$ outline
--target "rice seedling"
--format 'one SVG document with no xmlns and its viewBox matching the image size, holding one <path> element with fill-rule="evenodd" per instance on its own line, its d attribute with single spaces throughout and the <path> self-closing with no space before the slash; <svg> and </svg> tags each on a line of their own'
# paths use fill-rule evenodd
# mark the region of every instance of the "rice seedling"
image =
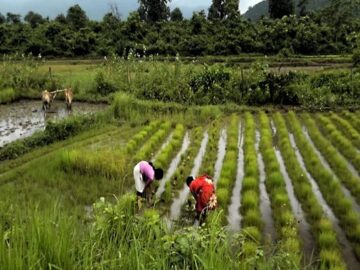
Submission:
<svg viewBox="0 0 360 270">
<path fill-rule="evenodd" d="M 360 154 L 354 147 L 352 143 L 352 142 L 342 135 L 340 131 L 338 131 L 334 124 L 329 119 L 322 115 L 317 115 L 317 119 L 324 136 L 328 138 L 334 145 L 338 150 L 345 157 L 352 163 L 359 173 L 360 173 Z"/>
<path fill-rule="evenodd" d="M 360 237 L 360 218 L 358 213 L 353 210 L 351 202 L 347 199 L 343 193 L 339 183 L 329 171 L 328 171 L 322 166 L 321 162 L 302 132 L 300 124 L 294 114 L 289 114 L 289 121 L 291 121 L 291 128 L 300 151 L 303 157 L 307 169 L 317 182 L 322 194 L 327 202 L 339 219 L 340 224 L 349 240 L 357 257 L 360 258 L 360 253 L 356 253 L 359 249 L 360 243 L 359 241 Z"/>
<path fill-rule="evenodd" d="M 330 118 L 336 125 L 343 134 L 359 149 L 360 149 L 360 135 L 358 131 L 346 120 L 342 118 L 337 115 L 332 113 L 330 116 Z"/>
<path fill-rule="evenodd" d="M 156 159 L 156 163 L 158 167 L 164 168 L 168 168 L 171 158 L 172 157 L 173 157 L 175 152 L 179 149 L 182 143 L 183 138 L 185 134 L 185 129 L 183 125 L 181 124 L 177 124 L 174 131 L 172 138 L 170 142 L 161 152 Z"/>
<path fill-rule="evenodd" d="M 329 163 L 332 169 L 335 173 L 337 177 L 341 180 L 355 198 L 357 202 L 360 202 L 360 178 L 356 176 L 348 169 L 347 162 L 338 152 L 327 139 L 324 138 L 318 129 L 314 120 L 307 114 L 303 114 L 302 117 L 303 119 L 309 134 L 312 140 L 316 146 Z M 289 113 L 293 115 L 293 112 Z"/>
<path fill-rule="evenodd" d="M 319 259 L 321 265 L 327 265 L 329 269 L 345 269 L 346 267 L 340 251 L 340 245 L 338 241 L 334 242 L 333 245 L 324 247 L 320 245 L 319 236 L 322 233 L 328 235 L 334 235 L 335 232 L 329 219 L 324 215 L 324 211 L 312 189 L 311 185 L 300 165 L 297 159 L 293 148 L 291 145 L 286 125 L 283 117 L 279 114 L 275 114 L 274 119 L 277 130 L 278 145 L 283 156 L 287 171 L 291 178 L 296 196 L 300 202 L 305 213 L 307 220 L 311 226 L 312 230 L 318 249 L 318 253 L 316 253 Z M 335 257 L 329 258 L 323 255 L 331 252 Z"/>
<path fill-rule="evenodd" d="M 139 132 L 129 140 L 125 147 L 125 152 L 128 154 L 134 153 L 136 149 L 138 149 L 140 145 L 140 144 L 144 142 L 146 138 L 148 138 L 153 131 L 159 126 L 160 122 L 158 121 L 153 121 L 142 130 Z"/>
<path fill-rule="evenodd" d="M 360 132 L 360 120 L 358 116 L 354 113 L 351 113 L 347 111 L 343 111 L 342 114 L 343 117 L 348 120 L 353 127 L 359 132 Z"/>
<path fill-rule="evenodd" d="M 257 167 L 257 159 L 255 147 L 255 124 L 253 116 L 249 113 L 245 113 L 245 123 L 244 146 L 243 145 L 244 153 L 244 173 L 243 186 L 249 189 L 242 189 L 242 193 L 240 211 L 242 215 L 242 227 L 244 231 L 249 227 L 253 227 L 253 230 L 257 230 L 260 235 L 263 227 L 263 223 L 261 219 L 261 214 L 259 206 L 260 202 L 259 201 L 259 173 Z M 244 200 L 248 197 L 243 195 L 248 192 L 252 192 L 252 194 L 256 194 L 255 201 L 252 203 L 257 206 L 251 209 L 247 209 L 244 204 Z"/>
<path fill-rule="evenodd" d="M 171 123 L 169 122 L 164 122 L 158 129 L 146 142 L 138 151 L 135 155 L 134 160 L 137 161 L 146 160 L 150 160 L 152 156 L 154 156 L 156 152 L 155 153 L 155 149 L 159 149 L 157 148 L 160 147 L 161 143 L 166 137 L 169 133 L 171 128 Z"/>
</svg>

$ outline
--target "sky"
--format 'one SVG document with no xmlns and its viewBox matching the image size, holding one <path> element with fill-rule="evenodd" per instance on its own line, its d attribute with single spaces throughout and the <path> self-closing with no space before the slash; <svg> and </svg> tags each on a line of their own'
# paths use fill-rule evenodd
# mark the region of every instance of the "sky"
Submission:
<svg viewBox="0 0 360 270">
<path fill-rule="evenodd" d="M 110 4 L 116 4 L 120 12 L 124 18 L 128 15 L 128 13 L 137 9 L 138 5 L 138 0 L 0 0 L 0 13 L 5 14 L 8 12 L 24 15 L 30 10 L 39 13 L 45 17 L 48 16 L 52 18 L 61 13 L 66 14 L 67 9 L 72 5 L 79 4 L 86 12 L 91 19 L 100 20 L 110 9 Z M 193 11 L 197 11 L 203 9 L 207 10 L 212 2 L 211 0 L 172 0 L 170 3 L 170 8 L 179 7 L 186 17 L 190 17 Z M 240 0 L 240 10 L 242 14 L 251 6 L 253 6 L 262 0 Z"/>
</svg>

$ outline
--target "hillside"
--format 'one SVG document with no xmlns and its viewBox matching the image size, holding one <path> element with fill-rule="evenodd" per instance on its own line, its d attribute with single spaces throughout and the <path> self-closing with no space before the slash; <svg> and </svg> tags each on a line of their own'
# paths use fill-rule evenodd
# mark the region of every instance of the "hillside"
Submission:
<svg viewBox="0 0 360 270">
<path fill-rule="evenodd" d="M 249 9 L 244 15 L 244 17 L 254 21 L 258 20 L 263 16 L 269 16 L 268 9 L 268 0 L 266 0 L 257 4 L 250 8 Z M 311 11 L 317 10 L 325 7 L 330 1 L 331 0 L 309 0 L 307 7 L 308 10 Z M 298 0 L 295 0 L 295 6 L 297 10 L 297 8 Z"/>
</svg>

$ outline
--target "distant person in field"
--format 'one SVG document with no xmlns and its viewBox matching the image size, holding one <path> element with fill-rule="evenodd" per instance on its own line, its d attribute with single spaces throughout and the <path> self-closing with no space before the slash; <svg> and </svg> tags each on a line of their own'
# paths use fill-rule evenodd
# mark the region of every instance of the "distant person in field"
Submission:
<svg viewBox="0 0 360 270">
<path fill-rule="evenodd" d="M 196 201 L 195 210 L 196 211 L 195 222 L 196 225 L 201 223 L 206 217 L 208 210 L 214 210 L 217 206 L 217 200 L 215 192 L 215 187 L 211 178 L 206 175 L 195 178 L 192 176 L 187 177 L 186 182 L 193 196 Z"/>
<path fill-rule="evenodd" d="M 43 110 L 45 111 L 49 109 L 51 105 L 51 104 L 55 98 L 56 97 L 56 93 L 49 92 L 48 90 L 44 90 L 42 93 Z"/>
<path fill-rule="evenodd" d="M 138 203 L 140 204 L 141 199 L 144 197 L 149 205 L 151 202 L 151 187 L 150 189 L 151 184 L 155 179 L 157 180 L 161 180 L 163 176 L 163 170 L 160 168 L 155 168 L 153 164 L 151 162 L 145 161 L 140 161 L 134 168 L 133 173 L 135 182 L 135 186 L 138 198 Z"/>
<path fill-rule="evenodd" d="M 67 107 L 68 110 L 72 110 L 72 107 L 73 95 L 74 97 L 72 88 L 66 88 L 64 92 L 65 96 L 65 100 Z"/>
</svg>

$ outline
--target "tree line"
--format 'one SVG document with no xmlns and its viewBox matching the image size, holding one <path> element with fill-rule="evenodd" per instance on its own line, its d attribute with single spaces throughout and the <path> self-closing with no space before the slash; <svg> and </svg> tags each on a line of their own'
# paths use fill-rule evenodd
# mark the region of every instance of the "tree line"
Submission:
<svg viewBox="0 0 360 270">
<path fill-rule="evenodd" d="M 351 53 L 356 45 L 356 41 L 360 28 L 360 22 L 357 16 L 360 4 L 358 0 L 331 0 L 330 5 L 323 9 L 315 12 L 306 9 L 308 0 L 297 1 L 300 14 L 294 14 L 294 2 L 290 0 L 269 0 L 269 7 L 270 17 L 264 17 L 255 23 L 243 18 L 239 12 L 239 0 L 213 0 L 211 5 L 207 11 L 194 12 L 190 19 L 185 19 L 179 7 L 171 10 L 168 5 L 169 0 L 139 0 L 139 7 L 137 11 L 130 13 L 126 20 L 123 20 L 117 7 L 113 6 L 100 22 L 89 19 L 84 10 L 78 5 L 71 6 L 65 14 L 60 14 L 53 19 L 45 18 L 36 12 L 30 11 L 24 16 L 23 21 L 19 14 L 9 13 L 4 15 L 0 13 L 0 54 L 22 53 L 52 57 L 95 56 L 104 56 L 113 54 L 126 55 L 132 50 L 139 55 L 174 55 L 178 54 L 186 56 L 217 55 L 235 55 L 241 53 L 282 54 L 286 55 L 297 54 L 328 54 Z"/>
</svg>

